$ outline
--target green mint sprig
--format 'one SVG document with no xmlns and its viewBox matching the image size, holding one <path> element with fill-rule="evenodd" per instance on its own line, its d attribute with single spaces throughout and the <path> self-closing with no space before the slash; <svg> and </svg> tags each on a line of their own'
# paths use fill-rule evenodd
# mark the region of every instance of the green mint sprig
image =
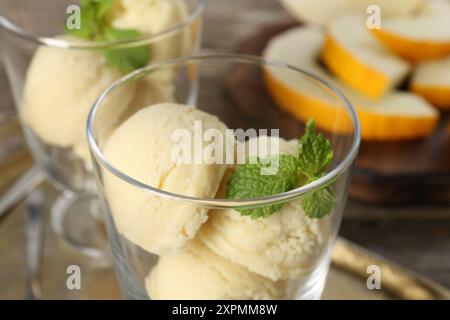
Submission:
<svg viewBox="0 0 450 320">
<path fill-rule="evenodd" d="M 243 164 L 236 167 L 228 181 L 226 193 L 226 198 L 233 199 L 244 199 L 267 196 L 277 194 L 291 190 L 297 187 L 302 175 L 306 178 L 306 183 L 310 183 L 324 175 L 329 164 L 333 157 L 330 141 L 321 133 L 317 134 L 314 121 L 310 119 L 307 123 L 305 133 L 299 140 L 299 152 L 298 157 L 287 155 L 279 155 L 262 159 L 249 159 Z M 322 188 L 305 195 L 302 199 L 302 207 L 306 215 L 311 218 L 321 218 L 329 214 L 335 206 L 336 198 L 330 185 Z M 283 203 L 266 206 L 246 209 L 237 209 L 242 214 L 255 219 L 268 217 L 275 212 L 281 209 Z M 278 163 L 278 170 L 275 174 L 267 175 L 261 175 L 261 169 L 265 168 L 274 163 Z"/>
<path fill-rule="evenodd" d="M 80 0 L 80 20 L 81 24 L 79 29 L 65 29 L 66 33 L 70 34 L 77 37 L 97 41 L 115 41 L 135 39 L 141 37 L 141 33 L 133 29 L 117 29 L 112 27 L 107 17 L 113 6 L 113 0 Z M 149 46 L 144 45 L 142 46 L 126 48 L 106 48 L 101 50 L 106 59 L 108 64 L 122 72 L 130 72 L 148 64 L 151 58 L 151 54 Z"/>
<path fill-rule="evenodd" d="M 130 72 L 146 65 L 149 63 L 151 57 L 150 52 L 150 48 L 147 46 L 138 46 L 136 47 L 113 49 L 104 49 L 103 53 L 109 64 L 124 72 Z M 104 39 L 109 41 L 126 40 L 140 37 L 140 33 L 137 31 L 129 29 L 125 30 L 110 28 L 106 28 L 104 35 Z"/>
<path fill-rule="evenodd" d="M 316 180 L 324 175 L 328 166 L 333 158 L 333 152 L 331 148 L 331 142 L 321 133 L 317 134 L 314 121 L 313 119 L 309 119 L 306 125 L 305 134 L 299 140 L 299 153 L 298 157 L 299 165 L 299 169 L 307 178 L 306 184 Z M 336 199 L 331 186 L 327 186 L 305 195 L 302 199 L 302 207 L 308 217 L 313 218 L 321 218 L 329 214 L 335 205 Z"/>
<path fill-rule="evenodd" d="M 295 188 L 299 177 L 298 172 L 298 162 L 296 157 L 289 155 L 279 155 L 270 160 L 278 161 L 278 172 L 273 175 L 262 175 L 261 170 L 269 165 L 263 160 L 258 158 L 254 159 L 249 159 L 245 164 L 237 166 L 228 181 L 228 185 L 226 191 L 226 197 L 232 199 L 241 199 L 267 196 L 284 192 Z M 244 209 L 240 211 L 242 215 L 248 215 L 253 218 L 266 217 L 270 216 L 273 212 L 277 211 L 281 208 L 282 204 L 273 205 L 251 209 Z"/>
<path fill-rule="evenodd" d="M 301 172 L 312 181 L 315 180 L 323 174 L 331 161 L 333 157 L 333 152 L 331 148 L 331 142 L 321 133 L 317 134 L 314 121 L 313 119 L 309 119 L 307 123 L 304 135 L 299 140 L 299 151 L 298 155 L 299 165 Z"/>
</svg>

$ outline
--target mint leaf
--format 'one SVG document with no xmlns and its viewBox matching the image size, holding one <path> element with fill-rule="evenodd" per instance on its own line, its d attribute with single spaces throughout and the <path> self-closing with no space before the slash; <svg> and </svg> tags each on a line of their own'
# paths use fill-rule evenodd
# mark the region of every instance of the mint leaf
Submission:
<svg viewBox="0 0 450 320">
<path fill-rule="evenodd" d="M 316 131 L 314 119 L 309 119 L 306 126 L 306 132 L 299 140 L 299 163 L 300 169 L 310 180 L 314 180 L 324 172 L 333 158 L 333 152 L 331 149 L 331 142 L 321 133 L 317 134 Z"/>
<path fill-rule="evenodd" d="M 304 175 L 308 177 L 308 183 L 313 181 L 325 174 L 327 168 L 333 157 L 333 153 L 330 141 L 321 133 L 317 134 L 314 119 L 309 119 L 306 125 L 305 134 L 299 140 L 299 162 L 300 170 Z M 308 217 L 313 218 L 322 218 L 330 213 L 335 205 L 335 196 L 331 186 L 327 186 L 302 197 L 302 207 Z"/>
<path fill-rule="evenodd" d="M 141 33 L 135 30 L 129 29 L 124 30 L 111 27 L 108 20 L 108 15 L 113 6 L 113 0 L 80 0 L 81 12 L 81 29 L 65 29 L 67 33 L 77 37 L 83 38 L 95 41 L 115 41 L 135 39 L 141 37 Z M 132 71 L 148 64 L 151 58 L 151 54 L 149 46 L 144 45 L 139 47 L 117 48 L 110 48 L 102 49 L 102 52 L 106 59 L 109 65 L 124 73 Z"/>
<path fill-rule="evenodd" d="M 145 45 L 137 47 L 123 48 L 113 49 L 115 48 L 104 49 L 103 52 L 109 64 L 124 72 L 129 72 L 144 66 L 149 63 L 151 56 L 149 47 Z M 132 30 L 126 30 L 111 28 L 107 28 L 104 34 L 105 40 L 113 41 L 133 39 L 140 37 L 141 35 L 138 31 Z"/>
<path fill-rule="evenodd" d="M 100 0 L 97 2 L 96 15 L 96 19 L 99 21 L 105 22 L 105 20 L 107 17 L 109 12 L 112 8 L 113 4 L 113 0 Z"/>
<path fill-rule="evenodd" d="M 326 170 L 333 157 L 333 153 L 330 141 L 321 133 L 316 132 L 314 120 L 310 119 L 307 123 L 305 133 L 299 140 L 299 149 L 298 158 L 288 155 L 279 155 L 275 157 L 264 159 L 257 158 L 255 164 L 249 161 L 245 164 L 236 167 L 227 184 L 226 198 L 237 199 L 244 199 L 267 196 L 282 193 L 294 189 L 298 184 L 300 175 L 306 176 L 308 184 L 326 174 Z M 311 218 L 321 218 L 331 213 L 335 205 L 336 201 L 332 186 L 327 186 L 303 196 L 301 202 L 302 207 L 306 215 Z M 283 204 L 274 204 L 262 207 L 246 209 L 236 209 L 243 215 L 248 215 L 254 218 L 267 217 L 282 208 Z M 261 175 L 262 168 L 266 167 L 269 160 L 278 160 L 278 171 L 272 175 Z"/>
<path fill-rule="evenodd" d="M 226 198 L 233 199 L 245 199 L 272 195 L 288 191 L 294 188 L 297 184 L 299 178 L 298 167 L 298 161 L 294 156 L 288 155 L 278 155 L 274 157 L 264 159 L 256 158 L 254 163 L 249 160 L 244 164 L 236 167 L 228 182 L 226 193 Z M 276 204 L 268 206 L 248 209 L 238 209 L 241 214 L 251 216 L 252 218 L 267 217 L 281 208 L 282 204 Z M 275 174 L 269 175 L 261 175 L 262 169 L 270 166 L 270 164 L 278 163 L 278 170 Z"/>
<path fill-rule="evenodd" d="M 253 219 L 264 218 L 266 218 L 270 216 L 274 213 L 278 211 L 282 208 L 283 204 L 277 204 L 275 205 L 271 205 L 250 209 L 237 209 L 241 214 L 243 216 L 249 216 Z"/>
<path fill-rule="evenodd" d="M 327 186 L 316 191 L 310 193 L 303 196 L 301 205 L 306 215 L 310 218 L 314 219 L 318 219 L 322 218 L 327 215 L 332 211 L 334 207 L 336 202 L 336 198 L 333 191 L 331 186 Z"/>
</svg>

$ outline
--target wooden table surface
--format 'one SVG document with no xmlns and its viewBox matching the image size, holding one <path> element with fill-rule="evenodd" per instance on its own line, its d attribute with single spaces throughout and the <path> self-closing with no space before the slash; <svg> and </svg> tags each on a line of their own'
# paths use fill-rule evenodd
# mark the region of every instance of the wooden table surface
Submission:
<svg viewBox="0 0 450 320">
<path fill-rule="evenodd" d="M 404 207 L 400 208 L 367 206 L 350 200 L 346 208 L 340 234 L 345 237 L 387 258 L 433 279 L 450 288 L 450 207 Z M 206 0 L 207 4 L 205 15 L 204 44 L 205 51 L 235 52 L 242 40 L 256 31 L 262 25 L 283 21 L 289 18 L 277 0 Z M 0 121 L 2 112 L 12 105 L 9 89 L 3 70 L 0 68 Z"/>
</svg>

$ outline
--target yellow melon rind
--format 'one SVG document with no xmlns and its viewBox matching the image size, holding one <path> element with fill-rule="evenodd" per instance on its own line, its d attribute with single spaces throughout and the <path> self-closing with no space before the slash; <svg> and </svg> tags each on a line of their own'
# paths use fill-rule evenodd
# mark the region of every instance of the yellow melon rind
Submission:
<svg viewBox="0 0 450 320">
<path fill-rule="evenodd" d="M 421 40 L 410 39 L 387 31 L 381 28 L 382 29 L 371 29 L 372 33 L 394 53 L 411 62 L 417 62 L 426 61 L 446 56 L 446 55 L 450 54 L 450 42 L 436 42 Z"/>
<path fill-rule="evenodd" d="M 423 97 L 432 104 L 436 107 L 442 110 L 450 110 L 450 87 L 443 87 L 445 86 L 439 87 L 428 86 L 417 84 L 413 84 L 410 89 L 413 92 Z"/>
<path fill-rule="evenodd" d="M 389 84 L 389 80 L 386 75 L 355 59 L 346 49 L 341 46 L 328 34 L 325 39 L 324 46 L 321 53 L 321 59 L 328 68 L 331 71 L 338 77 L 354 89 L 367 96 L 375 99 L 380 97 L 388 90 Z"/>
<path fill-rule="evenodd" d="M 310 117 L 314 118 L 318 127 L 323 130 L 339 134 L 349 134 L 353 128 L 348 112 L 344 107 L 335 106 L 288 87 L 266 70 L 264 74 L 264 78 L 266 85 L 277 104 L 284 110 L 301 120 L 306 122 Z M 439 119 L 438 114 L 427 117 L 414 117 L 399 115 L 387 115 L 376 113 L 367 108 L 360 106 L 355 106 L 356 111 L 360 122 L 362 140 L 383 141 L 406 140 L 419 138 L 427 136 L 433 131 L 437 124 Z"/>
</svg>

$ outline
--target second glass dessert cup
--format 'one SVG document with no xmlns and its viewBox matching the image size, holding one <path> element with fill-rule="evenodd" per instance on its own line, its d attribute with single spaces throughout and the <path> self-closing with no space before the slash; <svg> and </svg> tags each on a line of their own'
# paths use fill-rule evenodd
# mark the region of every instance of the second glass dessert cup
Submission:
<svg viewBox="0 0 450 320">
<path fill-rule="evenodd" d="M 88 124 L 88 138 L 111 246 L 122 291 L 127 299 L 317 299 L 321 296 L 330 263 L 330 259 L 346 200 L 351 167 L 358 150 L 360 139 L 359 123 L 351 105 L 335 88 L 311 74 L 280 62 L 267 61 L 257 57 L 234 55 L 208 55 L 161 62 L 136 71 L 115 82 L 98 98 L 89 115 Z M 305 102 L 296 90 L 300 88 L 316 94 L 319 99 L 326 99 L 337 107 L 333 130 L 324 131 L 331 144 L 334 156 L 326 172 L 315 180 L 287 191 L 252 198 L 236 199 L 224 196 L 230 187 L 231 176 L 238 165 L 233 155 L 231 164 L 185 162 L 181 164 L 171 163 L 176 139 L 180 137 L 178 129 L 195 139 L 197 129 L 201 128 L 202 141 L 207 145 L 217 147 L 217 138 L 233 144 L 232 150 L 241 145 L 251 147 L 251 141 L 257 141 L 257 150 L 275 140 L 278 152 L 298 156 L 298 139 L 305 131 L 306 119 L 294 119 L 277 108 L 288 96 L 280 99 L 274 79 L 291 90 L 290 102 L 301 108 Z M 173 74 L 174 95 L 164 103 L 129 112 L 129 117 L 117 119 L 112 130 L 107 115 L 114 112 L 108 102 L 119 89 L 134 82 L 165 72 Z M 313 196 L 327 188 L 334 195 L 332 210 L 319 215 L 321 200 Z M 232 137 L 220 134 L 226 128 L 235 130 Z M 275 208 L 268 216 L 259 214 L 269 207 Z M 257 210 L 253 218 L 243 215 L 249 210 Z M 208 129 L 216 129 L 213 141 L 207 133 Z M 250 134 L 240 138 L 235 132 L 245 132 Z M 243 151 L 250 160 L 251 153 L 244 146 Z M 188 154 L 197 147 L 188 145 Z M 260 135 L 250 137 L 252 129 Z M 222 144 L 213 154 L 221 153 Z M 299 153 L 313 151 L 306 148 Z M 249 117 L 250 109 L 256 113 Z M 311 207 L 305 209 L 306 200 Z"/>
<path fill-rule="evenodd" d="M 115 68 L 106 61 L 103 52 L 132 49 L 148 46 L 150 51 L 150 63 L 194 54 L 200 49 L 203 0 L 161 0 L 150 2 L 148 8 L 134 7 L 132 2 L 115 1 L 110 18 L 116 28 L 137 29 L 142 36 L 131 39 L 98 42 L 75 37 L 65 32 L 65 21 L 80 2 L 72 0 L 43 0 L 37 2 L 33 0 L 8 0 L 1 4 L 0 30 L 3 57 L 26 139 L 36 162 L 42 166 L 51 182 L 62 191 L 52 208 L 52 224 L 56 232 L 69 244 L 86 254 L 103 259 L 108 250 L 96 194 L 96 190 L 85 132 L 87 115 L 93 102 L 105 87 L 126 73 Z M 170 95 L 171 85 L 167 84 L 170 74 L 163 74 L 160 79 L 151 79 L 125 87 L 116 96 L 114 103 L 122 106 L 121 115 L 127 106 L 164 100 L 166 95 Z"/>
</svg>

